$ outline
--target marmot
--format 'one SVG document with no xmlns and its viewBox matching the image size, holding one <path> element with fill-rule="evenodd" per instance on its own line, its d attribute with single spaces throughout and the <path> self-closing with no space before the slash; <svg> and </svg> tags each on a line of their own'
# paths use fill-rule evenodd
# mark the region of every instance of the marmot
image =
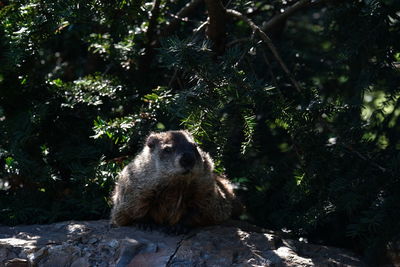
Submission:
<svg viewBox="0 0 400 267">
<path fill-rule="evenodd" d="M 167 226 L 183 225 L 185 227 L 203 226 L 221 223 L 231 217 L 236 200 L 231 183 L 225 178 L 216 175 L 213 171 L 213 162 L 208 153 L 201 150 L 196 144 L 190 132 L 182 131 L 170 131 L 159 133 L 152 133 L 148 136 L 143 149 L 121 172 L 112 196 L 113 206 L 111 213 L 111 223 L 120 226 L 136 223 L 144 224 L 149 223 Z"/>
</svg>

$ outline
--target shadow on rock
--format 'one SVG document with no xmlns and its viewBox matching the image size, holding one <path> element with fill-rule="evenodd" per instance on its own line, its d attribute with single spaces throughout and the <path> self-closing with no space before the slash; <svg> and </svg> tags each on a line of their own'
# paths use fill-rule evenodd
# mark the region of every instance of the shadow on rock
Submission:
<svg viewBox="0 0 400 267">
<path fill-rule="evenodd" d="M 16 267 L 33 266 L 67 266 L 78 267 L 101 266 L 199 266 L 364 266 L 361 261 L 348 251 L 340 249 L 303 243 L 298 241 L 283 238 L 271 231 L 258 231 L 256 226 L 243 227 L 235 225 L 226 225 L 198 228 L 185 235 L 170 235 L 157 231 L 143 231 L 133 227 L 122 227 L 112 228 L 107 220 L 100 221 L 66 222 L 44 225 L 37 225 L 10 227 L 0 227 L 0 266 Z"/>
</svg>

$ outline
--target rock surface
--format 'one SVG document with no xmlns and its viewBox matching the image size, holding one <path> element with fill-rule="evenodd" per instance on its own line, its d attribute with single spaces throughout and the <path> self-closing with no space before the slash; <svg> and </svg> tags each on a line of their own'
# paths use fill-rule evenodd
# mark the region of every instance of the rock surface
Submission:
<svg viewBox="0 0 400 267">
<path fill-rule="evenodd" d="M 48 225 L 37 225 L 10 227 L 0 226 L 0 266 L 14 267 L 43 266 L 49 267 L 62 266 L 82 267 L 91 266 L 115 266 L 119 267 L 126 266 L 365 266 L 362 262 L 349 252 L 341 249 L 309 244 L 302 242 L 282 238 L 271 232 L 254 232 L 233 226 L 216 226 L 196 229 L 185 235 L 174 236 L 155 231 L 142 231 L 134 227 L 124 227 L 112 228 L 106 220 L 99 221 L 65 222 Z"/>
</svg>

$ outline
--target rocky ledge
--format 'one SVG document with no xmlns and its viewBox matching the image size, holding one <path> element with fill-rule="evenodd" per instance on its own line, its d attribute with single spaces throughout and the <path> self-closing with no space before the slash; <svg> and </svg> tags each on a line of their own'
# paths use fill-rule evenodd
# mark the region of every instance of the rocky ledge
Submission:
<svg viewBox="0 0 400 267">
<path fill-rule="evenodd" d="M 188 234 L 172 236 L 156 231 L 142 231 L 134 227 L 124 227 L 112 228 L 106 220 L 98 221 L 71 221 L 46 225 L 35 225 L 11 227 L 0 226 L 0 266 L 14 267 L 37 266 L 70 266 L 74 267 L 97 266 L 234 266 L 365 266 L 362 262 L 350 252 L 342 249 L 310 244 L 294 240 L 283 238 L 272 232 L 249 227 L 240 227 L 223 225 L 196 229 Z"/>
</svg>

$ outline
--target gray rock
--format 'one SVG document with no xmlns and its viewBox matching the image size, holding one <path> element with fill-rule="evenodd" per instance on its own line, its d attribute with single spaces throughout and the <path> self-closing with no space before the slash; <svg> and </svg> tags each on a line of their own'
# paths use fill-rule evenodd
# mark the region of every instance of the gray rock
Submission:
<svg viewBox="0 0 400 267">
<path fill-rule="evenodd" d="M 157 231 L 148 232 L 139 230 L 133 227 L 125 227 L 111 228 L 107 220 L 76 222 L 72 221 L 53 224 L 10 227 L 0 226 L 0 267 L 7 266 L 44 266 L 65 266 L 80 267 L 99 266 L 103 267 L 110 266 L 120 267 L 125 266 L 364 266 L 360 260 L 347 250 L 310 244 L 285 238 L 280 234 L 265 230 L 252 226 L 243 227 L 243 224 L 230 224 L 196 229 L 186 235 L 171 236 Z"/>
<path fill-rule="evenodd" d="M 87 257 L 81 257 L 77 259 L 69 266 L 74 267 L 90 267 L 89 258 Z"/>
</svg>

